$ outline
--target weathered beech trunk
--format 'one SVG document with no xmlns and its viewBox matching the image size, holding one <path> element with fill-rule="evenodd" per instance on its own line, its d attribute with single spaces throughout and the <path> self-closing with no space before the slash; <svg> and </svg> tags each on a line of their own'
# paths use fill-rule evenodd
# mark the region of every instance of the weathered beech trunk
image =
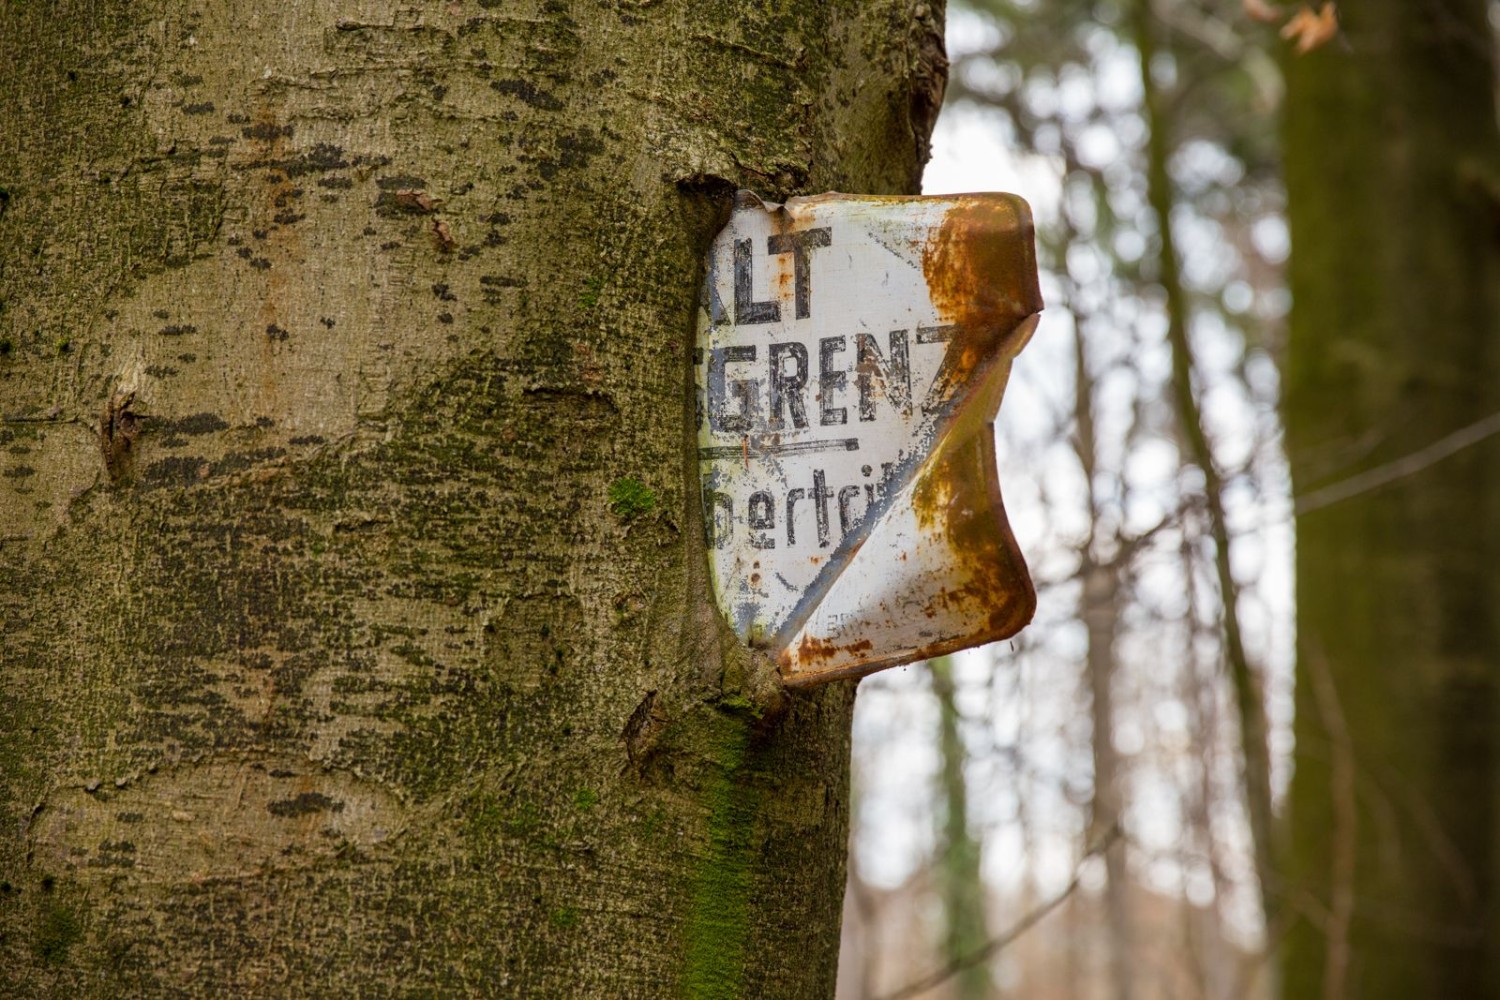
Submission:
<svg viewBox="0 0 1500 1000">
<path fill-rule="evenodd" d="M 1500 482 L 1500 438 L 1448 436 L 1500 413 L 1500 138 L 1496 131 L 1493 48 L 1485 0 L 1369 0 L 1339 5 L 1343 35 L 1315 52 L 1290 59 L 1285 130 L 1293 302 L 1287 386 L 1287 442 L 1299 502 L 1297 568 L 1299 655 L 1288 883 L 1274 887 L 1286 900 L 1285 993 L 1287 997 L 1435 998 L 1496 996 L 1500 981 L 1496 947 L 1497 734 L 1500 730 Z"/>
<path fill-rule="evenodd" d="M 692 342 L 701 257 L 739 185 L 772 197 L 822 190 L 913 192 L 943 80 L 940 2 L 375 2 L 371 1 L 0 3 L 0 596 L 5 608 L 0 706 L 0 993 L 11 997 L 485 995 L 514 997 L 815 996 L 831 994 L 843 877 L 850 684 L 782 700 L 772 677 L 723 630 L 708 595 L 690 434 Z"/>
</svg>

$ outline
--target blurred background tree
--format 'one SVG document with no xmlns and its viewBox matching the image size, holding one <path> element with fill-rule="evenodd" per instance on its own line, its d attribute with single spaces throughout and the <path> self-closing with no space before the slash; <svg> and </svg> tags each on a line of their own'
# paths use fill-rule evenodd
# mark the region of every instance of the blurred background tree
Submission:
<svg viewBox="0 0 1500 1000">
<path fill-rule="evenodd" d="M 1295 774 L 1290 791 L 1289 920 L 1284 962 L 1287 997 L 1475 997 L 1500 995 L 1496 903 L 1497 684 L 1500 680 L 1500 483 L 1500 225 L 1500 136 L 1496 132 L 1494 23 L 1486 0 L 1368 0 L 1344 5 L 1336 41 L 1288 59 L 1283 139 L 1292 252 L 1289 276 L 1294 299 L 1286 384 L 1286 437 L 1297 493 L 1298 665 Z"/>
<path fill-rule="evenodd" d="M 965 793 L 969 828 L 984 857 L 988 934 L 999 935 L 1076 883 L 1079 889 L 1033 930 L 983 964 L 993 984 L 982 994 L 951 981 L 920 996 L 1128 997 L 1269 995 L 1275 985 L 1265 943 L 1281 934 L 1273 802 L 1289 776 L 1292 672 L 1290 488 L 1277 413 L 1288 301 L 1281 272 L 1287 250 L 1275 117 L 1283 95 L 1276 32 L 1290 14 L 1232 0 L 974 0 L 951 7 L 949 41 L 953 70 L 927 190 L 1012 187 L 1033 200 L 1048 305 L 1039 334 L 1020 363 L 1001 417 L 1002 485 L 1043 593 L 1038 623 L 1006 648 L 959 660 L 929 683 L 919 671 L 866 681 L 856 731 L 858 807 L 845 942 L 845 996 L 884 996 L 955 960 L 955 928 L 975 920 L 943 886 L 952 862 L 954 792 Z M 928 794 L 901 801 L 902 789 L 924 773 L 904 747 L 926 738 L 944 749 L 927 757 Z M 959 719 L 968 785 L 954 788 L 949 719 Z M 937 700 L 930 714 L 912 708 L 913 691 L 929 688 Z"/>
<path fill-rule="evenodd" d="M 1475 997 L 1500 995 L 1500 921 L 1495 920 L 1500 656 L 1500 500 L 1500 166 L 1495 64 L 1500 5 L 1490 0 L 1370 0 L 1344 5 L 1286 0 L 964 0 L 949 9 L 950 85 L 926 190 L 1013 188 L 1033 201 L 1048 309 L 1019 365 L 1000 418 L 1001 485 L 1042 594 L 1036 623 L 1008 646 L 864 682 L 855 733 L 856 822 L 840 990 L 843 997 Z M 953 874 L 978 865 L 984 906 L 952 890 Z"/>
</svg>

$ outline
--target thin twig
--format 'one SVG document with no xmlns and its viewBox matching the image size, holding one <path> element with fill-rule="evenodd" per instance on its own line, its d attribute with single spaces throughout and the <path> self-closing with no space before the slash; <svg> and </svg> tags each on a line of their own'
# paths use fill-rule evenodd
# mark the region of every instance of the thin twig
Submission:
<svg viewBox="0 0 1500 1000">
<path fill-rule="evenodd" d="M 932 973 L 878 999 L 881 1000 L 908 1000 L 936 987 L 966 969 L 989 960 L 996 954 L 1014 942 L 1069 898 L 1081 884 L 1083 864 L 1091 858 L 1103 854 L 1123 833 L 1117 822 L 1109 828 L 1085 853 L 1075 868 L 1073 877 L 1064 889 L 1024 916 L 1007 930 L 978 948 L 959 957 Z"/>
<path fill-rule="evenodd" d="M 1411 454 L 1324 487 L 1315 490 L 1294 499 L 1295 514 L 1301 515 L 1326 507 L 1415 474 L 1500 432 L 1500 413 L 1495 413 L 1456 431 Z"/>
<path fill-rule="evenodd" d="M 1500 412 L 1496 412 L 1453 432 L 1413 452 L 1376 467 L 1304 493 L 1292 495 L 1290 509 L 1266 513 L 1256 522 L 1244 527 L 1243 534 L 1254 534 L 1270 527 L 1289 523 L 1293 516 L 1307 514 L 1345 501 L 1419 473 L 1443 460 L 1481 443 L 1500 433 Z M 1149 534 L 1169 526 L 1166 521 L 1145 533 Z"/>
</svg>

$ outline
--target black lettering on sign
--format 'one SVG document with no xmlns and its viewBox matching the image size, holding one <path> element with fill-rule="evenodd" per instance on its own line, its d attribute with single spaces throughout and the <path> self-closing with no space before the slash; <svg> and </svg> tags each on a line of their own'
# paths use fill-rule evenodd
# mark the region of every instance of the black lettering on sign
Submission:
<svg viewBox="0 0 1500 1000">
<path fill-rule="evenodd" d="M 744 433 L 750 431 L 759 419 L 759 380 L 740 379 L 729 380 L 725 368 L 730 363 L 756 360 L 756 349 L 752 344 L 713 349 L 709 351 L 707 376 L 708 390 L 708 415 L 711 429 L 715 432 Z M 730 395 L 738 402 L 737 408 L 731 409 Z"/>
<path fill-rule="evenodd" d="M 889 403 L 904 415 L 909 416 L 911 411 L 911 383 L 908 335 L 907 330 L 894 330 L 889 333 L 887 354 L 883 358 L 874 335 L 855 334 L 859 421 L 873 421 L 876 417 L 874 387 L 877 377 Z"/>
<path fill-rule="evenodd" d="M 866 500 L 867 509 L 872 508 L 878 503 L 883 502 L 886 492 L 886 488 L 892 478 L 894 470 L 894 463 L 886 462 L 881 464 L 882 473 L 879 480 L 873 484 L 865 484 L 864 489 Z M 861 471 L 865 478 L 870 478 L 873 472 L 871 465 L 863 465 Z"/>
<path fill-rule="evenodd" d="M 757 491 L 750 496 L 748 504 L 749 516 L 750 538 L 752 546 L 759 549 L 775 549 L 775 539 L 767 533 L 775 530 L 775 500 L 771 493 L 764 491 Z"/>
<path fill-rule="evenodd" d="M 793 233 L 773 235 L 767 238 L 768 253 L 777 254 L 791 252 L 794 256 L 795 313 L 798 319 L 810 318 L 811 283 L 810 252 L 813 248 L 831 246 L 831 228 L 818 228 Z"/>
<path fill-rule="evenodd" d="M 804 395 L 809 369 L 808 353 L 805 345 L 796 342 L 772 343 L 769 350 L 769 394 L 770 426 L 777 431 L 784 427 L 783 409 L 790 408 L 793 426 L 800 429 L 808 427 Z M 790 362 L 792 370 L 788 372 L 786 362 Z"/>
<path fill-rule="evenodd" d="M 708 547 L 714 549 L 721 548 L 730 541 L 733 531 L 733 510 L 732 499 L 728 494 L 712 490 L 704 490 L 704 520 L 705 542 Z"/>
<path fill-rule="evenodd" d="M 856 518 L 851 512 L 850 502 L 858 497 L 861 491 L 859 485 L 852 485 L 841 488 L 838 492 L 838 506 L 840 522 L 841 538 L 846 536 L 863 520 L 862 515 Z"/>
<path fill-rule="evenodd" d="M 834 355 L 846 349 L 846 339 L 842 336 L 821 338 L 819 342 L 820 374 L 819 382 L 820 418 L 821 425 L 841 425 L 847 422 L 846 408 L 834 406 L 837 392 L 843 390 L 847 383 L 847 373 L 835 367 Z"/>
<path fill-rule="evenodd" d="M 770 300 L 757 302 L 753 300 L 753 288 L 752 239 L 734 241 L 733 255 L 735 314 L 735 325 L 759 324 L 777 322 L 781 319 L 779 303 Z"/>
<path fill-rule="evenodd" d="M 787 495 L 786 506 L 787 539 L 788 547 L 794 546 L 796 542 L 795 525 L 795 503 L 806 496 L 806 490 L 799 488 L 789 489 Z"/>
<path fill-rule="evenodd" d="M 749 495 L 745 514 L 740 516 L 736 502 L 730 494 L 721 490 L 705 487 L 702 494 L 705 540 L 708 547 L 718 550 L 737 543 L 741 526 L 748 526 L 748 539 L 753 549 L 777 549 L 778 509 L 784 502 L 785 516 L 785 546 L 796 549 L 798 543 L 797 526 L 800 512 L 804 531 L 802 547 L 828 548 L 834 544 L 833 516 L 836 505 L 840 541 L 847 539 L 884 497 L 893 467 L 891 463 L 883 463 L 881 482 L 829 487 L 827 470 L 813 469 L 811 489 L 793 488 L 785 490 L 784 501 L 777 487 L 757 489 Z M 869 480 L 874 473 L 870 464 L 861 468 L 862 477 Z"/>
<path fill-rule="evenodd" d="M 694 392 L 695 428 L 701 431 L 705 422 L 707 414 L 705 393 L 703 385 L 701 380 L 695 379 Z M 704 360 L 704 352 L 702 348 L 695 348 L 693 355 L 693 362 L 696 367 L 702 367 Z"/>
<path fill-rule="evenodd" d="M 923 414 L 935 413 L 944 406 L 957 390 L 959 381 L 954 372 L 951 356 L 945 354 L 944 359 L 930 386 L 922 405 Z M 959 328 L 953 325 L 930 327 L 918 327 L 917 342 L 922 345 L 948 343 Z"/>
<path fill-rule="evenodd" d="M 835 496 L 826 486 L 826 473 L 822 470 L 815 470 L 813 474 L 814 487 L 811 496 L 816 505 L 815 510 L 819 547 L 828 547 L 830 543 L 828 500 Z"/>
<path fill-rule="evenodd" d="M 768 254 L 792 253 L 793 257 L 795 315 L 799 319 L 810 318 L 811 278 L 810 256 L 813 249 L 831 246 L 831 229 L 825 227 L 792 233 L 771 235 L 767 239 Z M 735 325 L 747 325 L 779 322 L 781 318 L 780 304 L 773 300 L 755 301 L 753 297 L 753 240 L 735 240 L 733 247 Z"/>
</svg>

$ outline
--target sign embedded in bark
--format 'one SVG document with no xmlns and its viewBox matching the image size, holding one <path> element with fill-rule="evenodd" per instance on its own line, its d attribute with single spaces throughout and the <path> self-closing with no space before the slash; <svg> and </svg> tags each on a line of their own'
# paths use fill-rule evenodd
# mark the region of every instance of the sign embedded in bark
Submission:
<svg viewBox="0 0 1500 1000">
<path fill-rule="evenodd" d="M 1041 308 L 1029 209 L 1017 196 L 995 194 L 935 197 L 815 196 L 773 205 L 741 191 L 731 219 L 710 250 L 697 335 L 698 437 L 706 538 L 716 601 L 742 639 L 778 658 L 783 679 L 792 686 L 863 674 L 1011 636 L 1031 620 L 1035 591 L 1004 514 L 996 472 L 992 426 L 1013 358 L 1029 339 Z"/>
</svg>

